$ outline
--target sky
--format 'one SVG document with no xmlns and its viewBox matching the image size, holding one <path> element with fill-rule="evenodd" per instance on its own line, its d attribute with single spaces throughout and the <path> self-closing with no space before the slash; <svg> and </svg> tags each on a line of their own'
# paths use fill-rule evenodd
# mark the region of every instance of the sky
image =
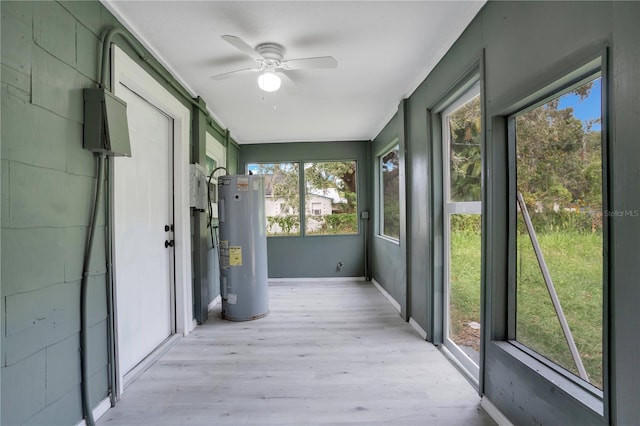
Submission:
<svg viewBox="0 0 640 426">
<path fill-rule="evenodd" d="M 574 116 L 583 121 L 601 117 L 601 78 L 597 78 L 594 82 L 589 96 L 581 101 L 578 95 L 569 94 L 565 95 L 560 98 L 559 109 L 563 109 L 567 107 L 574 107 Z M 593 126 L 592 130 L 598 131 L 602 129 L 599 123 Z"/>
</svg>

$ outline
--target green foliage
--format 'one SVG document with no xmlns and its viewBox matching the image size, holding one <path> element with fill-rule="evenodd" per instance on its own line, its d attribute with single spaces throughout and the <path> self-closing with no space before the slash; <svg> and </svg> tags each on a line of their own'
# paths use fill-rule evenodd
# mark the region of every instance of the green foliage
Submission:
<svg viewBox="0 0 640 426">
<path fill-rule="evenodd" d="M 300 220 L 298 215 L 285 215 L 281 216 L 267 216 L 267 232 L 269 236 L 279 235 L 286 236 L 299 235 L 299 224 Z M 274 229 L 274 225 L 280 228 L 280 232 L 277 232 L 277 228 Z"/>
<path fill-rule="evenodd" d="M 466 234 L 481 235 L 481 220 L 482 218 L 480 214 L 454 214 L 450 216 L 450 229 L 452 235 L 462 233 Z"/>
<path fill-rule="evenodd" d="M 569 231 L 583 233 L 598 233 L 602 232 L 602 214 L 588 211 L 575 211 L 565 210 L 555 211 L 551 210 L 537 213 L 529 211 L 532 223 L 536 234 L 541 234 L 560 231 Z M 518 221 L 518 234 L 526 234 L 525 225 L 523 221 Z"/>
<path fill-rule="evenodd" d="M 602 319 L 603 299 L 602 272 L 602 236 L 596 233 L 580 233 L 568 231 L 558 231 L 538 235 L 538 240 L 543 253 L 560 302 L 591 383 L 602 388 L 602 336 L 603 328 Z M 527 235 L 519 235 L 517 239 L 518 251 L 517 256 L 517 311 L 516 336 L 517 340 L 549 359 L 577 375 L 577 368 L 572 358 L 558 319 L 554 309 L 531 243 Z"/>
<path fill-rule="evenodd" d="M 400 230 L 400 224 L 399 201 L 397 198 L 393 198 L 391 197 L 387 198 L 385 192 L 384 207 L 383 230 L 385 235 L 390 237 L 399 238 Z"/>
<path fill-rule="evenodd" d="M 602 312 L 603 306 L 602 272 L 602 236 L 597 233 L 582 233 L 567 231 L 556 231 L 539 235 L 539 242 L 543 250 L 559 298 L 580 354 L 592 384 L 602 388 L 602 346 L 603 336 Z M 517 300 L 516 333 L 517 340 L 544 356 L 576 374 L 578 374 L 552 305 L 528 236 L 519 234 L 517 261 Z M 465 340 L 465 332 L 469 327 L 465 325 L 472 321 L 480 322 L 480 267 L 481 263 L 480 235 L 471 232 L 451 231 L 451 285 L 450 294 L 451 338 L 459 344 L 469 345 L 469 339 Z"/>
<path fill-rule="evenodd" d="M 449 162 L 450 181 L 451 185 L 450 192 L 451 201 L 461 202 L 466 201 L 479 201 L 481 197 L 481 122 L 480 97 L 477 96 L 456 110 L 448 116 L 448 125 L 450 133 Z"/>
<path fill-rule="evenodd" d="M 357 218 L 357 213 L 341 213 L 337 214 L 332 214 L 321 217 L 325 220 L 326 232 L 323 233 L 336 234 L 350 234 L 357 233 L 358 229 Z"/>
<path fill-rule="evenodd" d="M 383 234 L 390 237 L 399 238 L 400 230 L 400 216 L 399 193 L 399 148 L 396 147 L 381 158 L 382 167 L 382 177 L 383 219 Z"/>
<path fill-rule="evenodd" d="M 452 225 L 450 240 L 450 276 L 449 303 L 450 309 L 449 336 L 456 344 L 474 348 L 479 351 L 480 340 L 479 331 L 471 328 L 468 324 L 472 322 L 480 323 L 480 307 L 481 257 L 481 239 L 479 229 L 480 215 L 452 215 L 452 222 L 456 222 L 455 227 Z"/>
</svg>

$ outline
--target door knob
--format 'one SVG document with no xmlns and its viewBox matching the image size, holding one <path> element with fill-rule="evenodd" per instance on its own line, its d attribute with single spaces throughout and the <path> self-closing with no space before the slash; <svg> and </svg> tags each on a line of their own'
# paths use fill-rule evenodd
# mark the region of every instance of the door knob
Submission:
<svg viewBox="0 0 640 426">
<path fill-rule="evenodd" d="M 174 246 L 174 240 L 165 240 L 165 244 L 164 242 L 165 248 L 172 247 Z"/>
</svg>

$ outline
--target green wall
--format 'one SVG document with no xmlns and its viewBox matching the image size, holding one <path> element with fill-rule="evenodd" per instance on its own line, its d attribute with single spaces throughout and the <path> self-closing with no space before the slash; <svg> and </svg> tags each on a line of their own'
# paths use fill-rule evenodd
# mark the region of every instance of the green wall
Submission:
<svg viewBox="0 0 640 426">
<path fill-rule="evenodd" d="M 604 407 L 597 400 L 521 354 L 505 341 L 507 334 L 508 199 L 507 186 L 508 175 L 506 117 L 524 97 L 548 85 L 609 47 L 610 58 L 609 81 L 611 96 L 609 178 L 610 210 L 635 211 L 640 204 L 637 183 L 640 179 L 640 147 L 638 143 L 640 108 L 640 2 L 488 2 L 453 46 L 406 103 L 406 178 L 408 215 L 407 285 L 408 313 L 428 334 L 428 338 L 438 340 L 442 322 L 441 285 L 438 280 L 442 272 L 440 212 L 439 153 L 437 127 L 431 124 L 439 117 L 433 110 L 468 72 L 479 72 L 484 83 L 485 189 L 485 263 L 483 296 L 486 301 L 483 325 L 485 354 L 480 389 L 514 424 L 530 425 L 553 424 L 639 424 L 638 398 L 640 391 L 640 345 L 637 338 L 640 263 L 636 260 L 640 249 L 640 220 L 635 217 L 612 218 L 610 224 L 610 269 L 607 311 L 609 328 L 604 332 L 608 348 L 608 385 L 605 389 Z M 399 271 L 404 252 L 387 250 L 375 259 L 374 275 L 383 280 L 381 270 Z M 400 127 L 393 120 L 375 141 L 382 143 L 390 138 L 386 134 Z M 402 306 L 404 293 L 385 282 L 384 286 Z M 604 417 L 598 413 L 603 407 Z"/>
<path fill-rule="evenodd" d="M 267 242 L 269 277 L 276 278 L 360 277 L 364 276 L 364 235 L 361 221 L 358 235 L 287 237 L 268 237 Z M 363 211 L 371 211 L 369 199 L 370 184 L 369 177 L 369 167 L 367 157 L 368 142 L 314 142 L 301 143 L 242 145 L 240 152 L 240 166 L 239 173 L 244 173 L 247 163 L 266 162 L 351 160 L 356 160 L 357 174 L 358 215 Z M 339 261 L 344 263 L 343 269 L 338 271 L 336 266 Z"/>
<path fill-rule="evenodd" d="M 96 87 L 99 34 L 103 26 L 115 24 L 114 20 L 98 3 L 14 2 L 2 1 L 2 150 L 1 155 L 2 193 L 2 303 L 5 307 L 2 331 L 2 424 L 76 424 L 81 418 L 79 336 L 80 316 L 79 312 L 80 286 L 85 238 L 95 180 L 95 160 L 91 153 L 82 149 L 83 114 L 82 87 Z M 89 339 L 91 399 L 96 404 L 107 396 L 107 325 L 105 275 L 105 216 L 100 214 L 89 283 L 90 317 Z"/>
<path fill-rule="evenodd" d="M 404 142 L 400 137 L 403 120 L 401 112 L 397 112 L 371 144 L 371 170 L 370 177 L 372 184 L 372 197 L 377 210 L 372 214 L 371 263 L 372 278 L 383 287 L 386 292 L 390 295 L 400 304 L 401 311 L 406 317 L 407 275 L 407 269 L 405 253 L 407 237 L 405 222 L 400 223 L 400 236 L 397 242 L 380 236 L 381 218 L 377 208 L 381 203 L 379 191 L 379 157 L 384 154 L 395 145 L 399 145 L 400 157 L 399 167 L 400 171 L 400 181 L 404 183 L 405 179 L 404 154 Z M 400 217 L 406 217 L 405 200 L 405 192 L 400 189 Z"/>
</svg>

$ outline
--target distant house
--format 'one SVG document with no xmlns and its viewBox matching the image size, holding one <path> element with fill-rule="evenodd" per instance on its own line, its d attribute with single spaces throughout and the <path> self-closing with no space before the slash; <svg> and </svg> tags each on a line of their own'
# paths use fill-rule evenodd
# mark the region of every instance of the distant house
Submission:
<svg viewBox="0 0 640 426">
<path fill-rule="evenodd" d="M 311 233 L 320 230 L 325 223 L 324 216 L 329 215 L 333 213 L 333 199 L 330 197 L 311 193 L 307 193 L 305 199 L 306 231 Z"/>
</svg>

